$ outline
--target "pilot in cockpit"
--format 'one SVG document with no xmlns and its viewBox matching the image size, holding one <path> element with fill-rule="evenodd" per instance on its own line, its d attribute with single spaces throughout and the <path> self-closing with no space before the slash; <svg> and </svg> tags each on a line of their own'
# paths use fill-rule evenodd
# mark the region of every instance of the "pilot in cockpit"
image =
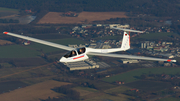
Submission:
<svg viewBox="0 0 180 101">
<path fill-rule="evenodd" d="M 77 55 L 75 50 L 69 52 L 65 55 L 63 56 L 67 58 L 72 57 Z"/>
<path fill-rule="evenodd" d="M 71 56 L 76 56 L 76 52 L 74 51 L 72 51 L 71 54 Z"/>
<path fill-rule="evenodd" d="M 82 48 L 78 50 L 78 54 L 81 54 L 85 52 L 85 48 Z"/>
</svg>

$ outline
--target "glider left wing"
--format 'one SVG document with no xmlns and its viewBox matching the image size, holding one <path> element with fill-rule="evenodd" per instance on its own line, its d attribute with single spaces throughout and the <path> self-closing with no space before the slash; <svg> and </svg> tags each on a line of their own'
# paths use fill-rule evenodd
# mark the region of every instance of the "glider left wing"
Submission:
<svg viewBox="0 0 180 101">
<path fill-rule="evenodd" d="M 61 49 L 67 50 L 70 51 L 75 49 L 64 45 L 57 44 L 55 43 L 42 40 L 30 37 L 16 34 L 14 33 L 6 32 L 2 32 L 5 34 L 16 37 L 24 39 L 35 42 L 46 45 L 50 46 Z"/>
<path fill-rule="evenodd" d="M 149 57 L 136 56 L 130 55 L 116 54 L 111 54 L 107 53 L 109 54 L 104 53 L 100 53 L 91 52 L 87 53 L 87 55 L 91 55 L 104 56 L 111 57 L 122 58 L 135 59 L 148 60 L 161 61 L 174 62 L 176 62 L 176 60 L 166 59 L 157 58 Z"/>
</svg>

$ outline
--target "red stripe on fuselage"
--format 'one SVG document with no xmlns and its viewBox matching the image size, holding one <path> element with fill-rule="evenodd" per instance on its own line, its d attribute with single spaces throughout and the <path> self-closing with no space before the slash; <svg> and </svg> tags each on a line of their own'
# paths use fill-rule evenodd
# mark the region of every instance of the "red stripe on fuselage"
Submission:
<svg viewBox="0 0 180 101">
<path fill-rule="evenodd" d="M 73 59 L 73 60 L 78 59 L 84 57 L 84 55 L 74 58 Z"/>
</svg>

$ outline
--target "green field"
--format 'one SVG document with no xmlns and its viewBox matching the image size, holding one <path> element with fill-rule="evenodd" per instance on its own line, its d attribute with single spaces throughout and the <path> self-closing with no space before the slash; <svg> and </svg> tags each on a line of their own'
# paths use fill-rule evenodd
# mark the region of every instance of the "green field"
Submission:
<svg viewBox="0 0 180 101">
<path fill-rule="evenodd" d="M 15 9 L 8 8 L 0 7 L 0 12 L 19 12 L 19 10 Z"/>
<path fill-rule="evenodd" d="M 79 87 L 74 87 L 77 89 L 85 90 L 91 92 L 98 92 L 98 90 L 91 88 L 78 86 Z"/>
<path fill-rule="evenodd" d="M 120 81 L 124 81 L 126 83 L 134 82 L 135 81 L 140 80 L 135 77 L 138 76 L 139 76 L 143 74 L 151 74 L 149 73 L 160 74 L 164 73 L 167 74 L 175 74 L 180 73 L 180 68 L 178 67 L 169 68 L 167 67 L 159 67 L 155 68 L 142 68 L 130 71 L 123 73 L 107 78 L 103 78 L 102 80 L 108 82 L 113 83 L 111 82 Z"/>
<path fill-rule="evenodd" d="M 162 39 L 166 39 L 171 37 L 171 35 L 178 37 L 180 37 L 178 34 L 172 33 L 163 32 L 159 33 L 155 33 L 143 34 L 138 37 L 133 38 L 136 39 L 145 39 L 149 40 L 154 39 L 152 40 L 158 39 L 158 40 Z"/>
<path fill-rule="evenodd" d="M 65 39 L 60 39 L 50 40 L 46 40 L 52 42 L 59 44 L 66 45 L 70 44 L 74 45 L 75 44 L 79 45 L 80 44 L 84 44 L 85 42 L 81 40 L 73 38 L 63 38 Z M 34 43 L 28 46 L 29 47 L 30 47 L 37 50 L 41 50 L 46 53 L 58 51 L 62 50 L 60 49 L 49 46 L 43 45 L 38 43 Z"/>
<path fill-rule="evenodd" d="M 6 8 L 2 7 L 0 7 L 0 17 L 13 17 L 17 15 L 18 13 L 19 15 L 19 10 L 15 9 Z"/>
<path fill-rule="evenodd" d="M 169 97 L 167 98 L 163 98 L 159 100 L 156 101 L 180 101 L 180 98 Z"/>
<path fill-rule="evenodd" d="M 121 40 L 123 36 L 124 35 L 117 35 L 115 36 L 105 36 L 100 38 L 98 37 L 99 38 L 95 38 L 93 39 L 100 40 Z"/>
<path fill-rule="evenodd" d="M 0 58 L 27 58 L 39 56 L 42 54 L 41 51 L 45 53 L 56 52 L 62 50 L 57 48 L 56 48 L 40 44 L 36 43 L 33 43 L 28 46 L 15 45 L 1 46 L 0 47 L 1 52 L 0 53 Z M 75 44 L 79 45 L 80 44 L 84 44 L 84 41 L 78 39 L 72 38 L 67 38 L 65 39 L 51 40 L 49 41 L 65 45 L 71 44 Z"/>
<path fill-rule="evenodd" d="M 141 81 L 137 81 L 126 84 L 126 86 L 133 88 L 135 88 L 145 91 L 149 92 L 150 91 L 157 91 L 172 87 L 172 84 L 171 83 L 156 81 L 151 81 L 143 80 L 139 80 Z"/>
<path fill-rule="evenodd" d="M 34 57 L 41 54 L 40 53 L 40 52 L 33 50 L 31 50 L 25 47 L 18 45 L 9 45 L 7 46 L 0 46 L 0 50 L 1 50 L 0 54 L 0 58 L 25 58 Z"/>
<path fill-rule="evenodd" d="M 137 37 L 133 37 L 132 39 L 134 40 L 143 39 L 152 40 L 153 39 L 154 40 L 159 39 L 157 40 L 162 39 L 166 39 L 171 37 L 172 35 L 176 37 L 180 37 L 178 34 L 174 33 L 162 32 L 158 32 L 160 33 L 149 33 L 143 34 Z M 93 39 L 100 40 L 113 40 L 111 39 L 117 40 L 121 40 L 123 35 L 118 35 L 114 36 L 105 36 L 100 38 L 98 37 Z"/>
<path fill-rule="evenodd" d="M 122 85 L 120 86 L 119 86 L 105 90 L 103 91 L 110 94 L 118 94 L 123 93 L 128 90 L 132 89 L 132 88 Z"/>
</svg>

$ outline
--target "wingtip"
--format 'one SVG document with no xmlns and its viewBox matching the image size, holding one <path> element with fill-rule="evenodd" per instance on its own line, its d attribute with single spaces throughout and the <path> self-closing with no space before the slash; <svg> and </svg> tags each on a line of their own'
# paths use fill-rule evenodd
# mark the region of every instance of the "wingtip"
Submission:
<svg viewBox="0 0 180 101">
<path fill-rule="evenodd" d="M 4 34 L 8 34 L 8 32 L 3 32 Z"/>
<path fill-rule="evenodd" d="M 167 60 L 167 62 L 176 62 L 176 60 L 169 60 L 171 59 Z"/>
</svg>

